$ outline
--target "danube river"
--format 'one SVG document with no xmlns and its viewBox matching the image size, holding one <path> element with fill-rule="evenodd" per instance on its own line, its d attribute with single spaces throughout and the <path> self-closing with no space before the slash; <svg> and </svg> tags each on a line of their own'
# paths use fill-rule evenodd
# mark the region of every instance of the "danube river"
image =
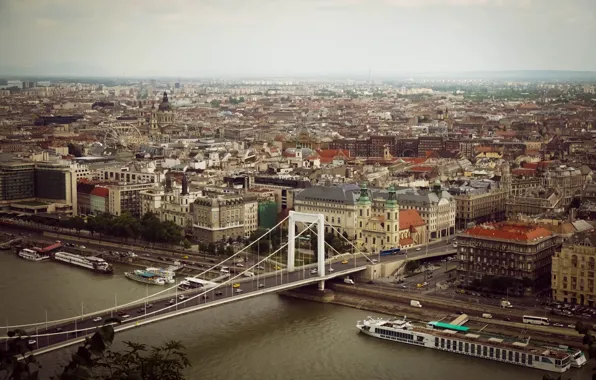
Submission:
<svg viewBox="0 0 596 380">
<path fill-rule="evenodd" d="M 352 380 L 374 379 L 399 380 L 464 380 L 543 379 L 540 371 L 383 341 L 358 334 L 355 326 L 356 320 L 364 318 L 371 313 L 348 308 L 268 295 L 175 318 L 117 334 L 115 339 L 157 344 L 169 339 L 181 341 L 186 347 L 192 367 L 188 369 L 188 379 L 283 380 L 323 379 Z M 125 267 L 117 266 L 114 276 L 105 276 L 53 262 L 34 263 L 23 260 L 7 252 L 0 252 L 0 325 L 44 321 L 47 310 L 49 320 L 76 315 L 94 310 L 111 306 L 145 296 L 148 287 L 123 278 Z M 41 356 L 45 379 L 68 359 L 70 350 L 63 350 Z M 589 378 L 589 365 L 581 370 L 572 369 L 565 377 L 577 380 Z M 162 287 L 150 287 L 149 292 L 158 292 Z"/>
</svg>

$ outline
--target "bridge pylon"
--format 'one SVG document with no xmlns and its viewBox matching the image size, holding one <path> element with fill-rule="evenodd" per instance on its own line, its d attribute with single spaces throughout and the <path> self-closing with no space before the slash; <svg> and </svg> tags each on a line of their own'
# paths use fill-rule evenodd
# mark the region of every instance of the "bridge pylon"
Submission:
<svg viewBox="0 0 596 380">
<path fill-rule="evenodd" d="M 288 226 L 288 256 L 287 271 L 292 273 L 295 269 L 295 228 L 296 222 L 300 222 L 308 224 L 317 224 L 317 246 L 318 268 L 318 276 L 325 276 L 325 243 L 324 239 L 325 229 L 325 219 L 323 214 L 313 214 L 290 211 L 289 213 Z M 324 289 L 324 280 L 323 283 L 319 285 L 320 289 Z"/>
</svg>

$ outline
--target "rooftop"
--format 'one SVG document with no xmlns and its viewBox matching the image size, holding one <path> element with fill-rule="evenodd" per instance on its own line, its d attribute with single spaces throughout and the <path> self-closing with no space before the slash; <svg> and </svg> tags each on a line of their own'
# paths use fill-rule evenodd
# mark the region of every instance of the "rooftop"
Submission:
<svg viewBox="0 0 596 380">
<path fill-rule="evenodd" d="M 506 222 L 502 223 L 495 223 L 476 226 L 465 231 L 464 234 L 473 237 L 487 238 L 514 241 L 521 241 L 526 242 L 538 240 L 553 236 L 552 232 L 551 232 L 545 228 L 533 225 Z"/>
</svg>

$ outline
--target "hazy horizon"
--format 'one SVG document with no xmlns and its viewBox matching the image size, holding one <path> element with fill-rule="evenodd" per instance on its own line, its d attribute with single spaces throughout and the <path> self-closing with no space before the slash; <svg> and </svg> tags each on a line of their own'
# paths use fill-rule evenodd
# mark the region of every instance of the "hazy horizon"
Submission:
<svg viewBox="0 0 596 380">
<path fill-rule="evenodd" d="M 596 50 L 593 45 L 596 34 L 596 0 L 236 0 L 106 0 L 99 2 L 68 0 L 0 0 L 0 75 L 127 77 L 294 77 L 355 76 L 366 79 L 370 70 L 372 79 L 436 73 L 451 74 L 477 72 L 565 71 L 596 71 Z"/>
</svg>

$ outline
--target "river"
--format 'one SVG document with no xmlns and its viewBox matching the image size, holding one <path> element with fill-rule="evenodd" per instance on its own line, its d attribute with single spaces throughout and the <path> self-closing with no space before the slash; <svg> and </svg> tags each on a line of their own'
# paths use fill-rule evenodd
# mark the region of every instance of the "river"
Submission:
<svg viewBox="0 0 596 380">
<path fill-rule="evenodd" d="M 368 312 L 344 307 L 267 295 L 182 316 L 117 334 L 116 339 L 158 344 L 166 340 L 179 340 L 185 345 L 192 367 L 188 369 L 188 379 L 215 380 L 233 379 L 290 380 L 316 379 L 359 380 L 462 380 L 543 379 L 539 371 L 379 340 L 358 334 L 355 328 L 355 322 L 366 317 Z M 113 306 L 115 302 L 122 303 L 145 296 L 147 291 L 156 292 L 164 288 L 146 286 L 126 279 L 122 274 L 126 267 L 117 265 L 113 276 L 98 275 L 88 271 L 53 262 L 34 263 L 23 260 L 7 252 L 0 252 L 0 328 L 7 320 L 9 324 L 45 321 L 46 310 L 50 320 L 81 314 L 81 304 L 84 312 Z M 39 357 L 44 366 L 43 379 L 56 372 L 58 365 L 68 360 L 71 350 L 62 350 Z M 589 365 L 580 370 L 573 369 L 564 376 L 573 380 L 588 379 L 593 365 Z"/>
</svg>

